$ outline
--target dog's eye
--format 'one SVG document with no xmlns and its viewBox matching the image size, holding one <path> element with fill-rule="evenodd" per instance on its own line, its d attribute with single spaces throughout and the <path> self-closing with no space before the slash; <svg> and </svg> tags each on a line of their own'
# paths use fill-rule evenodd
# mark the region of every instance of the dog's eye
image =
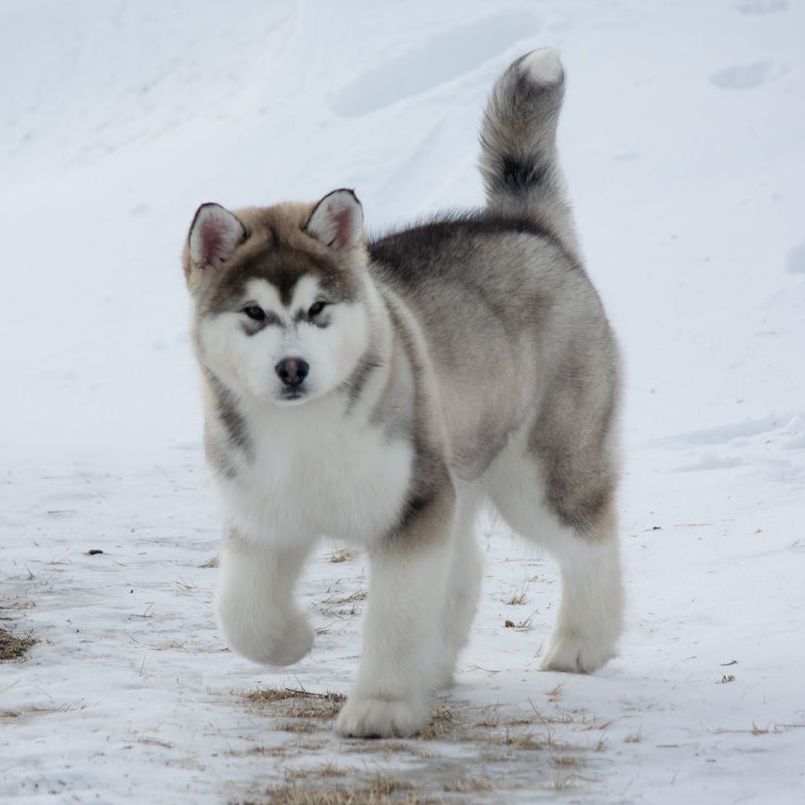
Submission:
<svg viewBox="0 0 805 805">
<path fill-rule="evenodd" d="M 242 311 L 244 313 L 250 318 L 255 321 L 259 322 L 263 322 L 266 318 L 266 314 L 260 307 L 255 305 L 251 305 L 244 308 Z"/>
<path fill-rule="evenodd" d="M 308 318 L 314 318 L 319 315 L 328 303 L 321 301 L 317 301 L 309 308 L 308 313 Z"/>
</svg>

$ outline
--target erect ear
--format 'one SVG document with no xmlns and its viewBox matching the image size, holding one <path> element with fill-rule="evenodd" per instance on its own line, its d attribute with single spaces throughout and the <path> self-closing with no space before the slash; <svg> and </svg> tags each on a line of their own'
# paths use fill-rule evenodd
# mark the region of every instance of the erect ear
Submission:
<svg viewBox="0 0 805 805">
<path fill-rule="evenodd" d="M 237 217 L 219 204 L 206 202 L 199 207 L 192 222 L 188 238 L 189 253 L 192 264 L 199 268 L 212 267 L 217 268 L 231 257 L 237 247 L 246 237 L 245 227 Z"/>
<path fill-rule="evenodd" d="M 363 239 L 363 216 L 362 207 L 354 191 L 347 189 L 338 189 L 323 197 L 315 207 L 305 227 L 305 231 L 327 246 L 336 249 L 348 249 L 358 244 Z"/>
</svg>

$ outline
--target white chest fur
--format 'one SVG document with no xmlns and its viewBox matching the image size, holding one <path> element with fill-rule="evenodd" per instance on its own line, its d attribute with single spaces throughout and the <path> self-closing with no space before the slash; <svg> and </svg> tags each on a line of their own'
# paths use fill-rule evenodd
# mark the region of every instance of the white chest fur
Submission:
<svg viewBox="0 0 805 805">
<path fill-rule="evenodd" d="M 297 407 L 245 412 L 252 456 L 239 462 L 237 476 L 220 479 L 219 483 L 230 522 L 249 539 L 281 544 L 312 540 L 321 536 L 329 536 L 352 543 L 367 544 L 383 536 L 394 524 L 404 503 L 409 484 L 413 454 L 410 444 L 400 440 L 390 442 L 381 428 L 364 420 L 345 415 L 343 402 L 319 401 Z"/>
</svg>

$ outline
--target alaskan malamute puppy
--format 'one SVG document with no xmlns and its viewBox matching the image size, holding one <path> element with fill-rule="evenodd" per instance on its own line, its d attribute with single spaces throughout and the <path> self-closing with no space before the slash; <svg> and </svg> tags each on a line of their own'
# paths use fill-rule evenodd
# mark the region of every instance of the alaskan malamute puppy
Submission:
<svg viewBox="0 0 805 805">
<path fill-rule="evenodd" d="M 410 736 L 429 722 L 429 691 L 451 683 L 458 653 L 466 643 L 479 596 L 481 563 L 473 532 L 479 506 L 488 500 L 516 532 L 548 548 L 560 561 L 563 586 L 556 627 L 541 660 L 542 669 L 590 673 L 612 657 L 621 627 L 622 598 L 614 498 L 617 480 L 615 425 L 619 394 L 619 354 L 601 303 L 583 268 L 558 162 L 555 137 L 565 80 L 558 54 L 545 48 L 520 57 L 495 84 L 483 122 L 481 163 L 488 204 L 482 212 L 444 217 L 367 242 L 360 203 L 353 190 L 337 189 L 313 204 L 288 203 L 231 212 L 216 204 L 203 204 L 194 217 L 184 253 L 184 270 L 194 305 L 194 338 L 206 396 L 206 450 L 225 504 L 230 533 L 222 555 L 216 615 L 231 649 L 261 664 L 291 665 L 310 652 L 315 633 L 294 599 L 294 585 L 307 556 L 323 535 L 364 547 L 370 556 L 371 572 L 362 657 L 356 683 L 335 724 L 344 736 Z"/>
</svg>

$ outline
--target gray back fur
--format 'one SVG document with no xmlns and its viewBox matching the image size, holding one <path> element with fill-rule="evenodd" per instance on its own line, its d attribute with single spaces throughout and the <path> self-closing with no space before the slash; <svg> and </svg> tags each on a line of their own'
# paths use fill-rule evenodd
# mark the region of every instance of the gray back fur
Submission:
<svg viewBox="0 0 805 805">
<path fill-rule="evenodd" d="M 512 65 L 495 85 L 484 119 L 481 164 L 488 196 L 487 211 L 440 218 L 370 242 L 371 269 L 377 281 L 404 299 L 422 328 L 439 388 L 439 396 L 449 436 L 454 473 L 463 480 L 477 479 L 517 431 L 528 433 L 523 449 L 535 459 L 543 479 L 545 501 L 567 525 L 592 533 L 611 512 L 617 477 L 614 440 L 620 387 L 617 347 L 599 298 L 582 267 L 557 157 L 556 129 L 565 80 L 540 85 L 523 65 L 524 57 Z"/>
</svg>

